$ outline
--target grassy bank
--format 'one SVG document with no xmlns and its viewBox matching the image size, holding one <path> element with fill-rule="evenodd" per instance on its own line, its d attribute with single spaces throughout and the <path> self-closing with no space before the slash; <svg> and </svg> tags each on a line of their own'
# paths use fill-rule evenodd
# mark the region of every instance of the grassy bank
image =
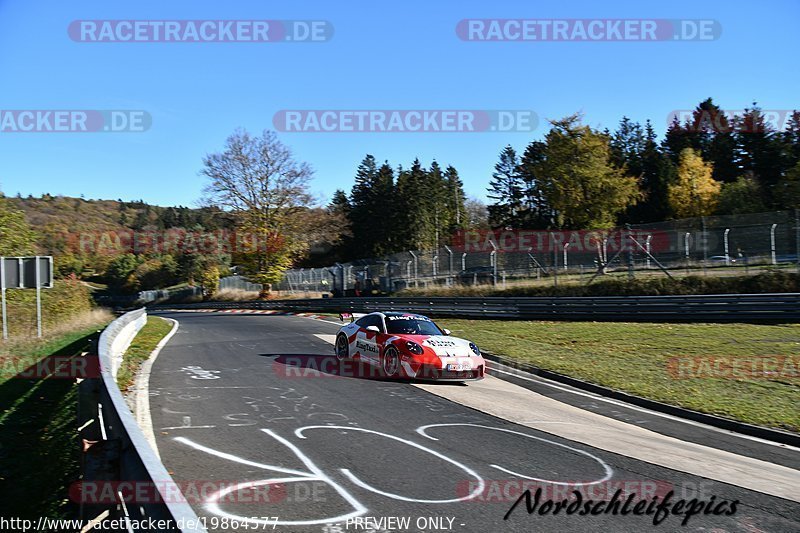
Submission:
<svg viewBox="0 0 800 533">
<path fill-rule="evenodd" d="M 147 360 L 160 341 L 172 330 L 172 323 L 162 318 L 153 316 L 148 316 L 146 325 L 139 332 L 124 355 L 123 360 L 117 375 L 117 383 L 121 391 L 125 391 L 133 384 L 136 375 L 142 363 Z"/>
<path fill-rule="evenodd" d="M 0 382 L 0 404 L 4 406 L 0 419 L 0 500 L 5 511 L 3 515 L 36 520 L 40 515 L 55 518 L 70 518 L 75 516 L 77 505 L 68 501 L 68 486 L 79 477 L 80 451 L 77 423 L 77 386 L 74 380 L 61 378 L 50 375 L 34 379 L 20 379 L 10 370 L 15 366 L 7 363 Z M 17 342 L 12 352 L 18 360 L 17 368 L 27 367 L 44 357 L 75 357 L 87 350 L 103 324 L 95 324 L 50 338 L 44 341 Z M 3 350 L 10 350 L 9 344 L 0 344 Z"/>
<path fill-rule="evenodd" d="M 411 288 L 398 292 L 395 296 L 437 296 L 448 297 L 469 296 L 486 297 L 490 296 L 507 297 L 542 296 L 637 296 L 711 294 L 736 294 L 800 292 L 800 275 L 792 272 L 778 271 L 769 271 L 757 275 L 747 276 L 716 277 L 712 276 L 689 276 L 671 279 L 661 274 L 657 277 L 639 277 L 629 281 L 627 274 L 614 274 L 596 278 L 592 283 L 587 283 L 590 276 L 586 276 L 580 281 L 574 279 L 569 283 L 560 275 L 558 286 L 553 286 L 552 280 L 547 284 L 507 286 L 504 290 L 501 285 L 473 285 L 450 287 Z"/>
<path fill-rule="evenodd" d="M 549 370 L 641 396 L 695 410 L 765 426 L 800 432 L 800 367 L 789 364 L 775 368 L 775 356 L 789 356 L 794 365 L 800 365 L 800 325 L 700 324 L 602 323 L 583 322 L 570 323 L 442 319 L 439 324 L 452 330 L 453 334 L 473 340 L 483 349 Z M 739 364 L 739 368 L 750 369 L 752 362 L 763 362 L 766 356 L 772 372 L 738 377 L 729 372 L 732 365 Z M 720 368 L 715 361 L 708 367 L 702 365 L 710 356 L 725 361 Z"/>
</svg>

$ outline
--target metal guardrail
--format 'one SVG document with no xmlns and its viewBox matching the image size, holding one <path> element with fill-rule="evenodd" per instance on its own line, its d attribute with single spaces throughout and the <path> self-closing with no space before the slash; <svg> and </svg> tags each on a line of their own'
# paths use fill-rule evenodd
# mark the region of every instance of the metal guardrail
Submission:
<svg viewBox="0 0 800 533">
<path fill-rule="evenodd" d="M 149 496 L 156 496 L 147 501 L 125 502 L 123 497 L 112 505 L 95 504 L 82 505 L 82 519 L 93 520 L 99 512 L 107 511 L 110 519 L 126 519 L 126 530 L 131 531 L 205 531 L 190 505 L 184 501 L 174 501 L 177 486 L 146 439 L 124 399 L 112 371 L 112 362 L 124 342 L 118 342 L 117 335 L 131 335 L 131 328 L 141 328 L 142 318 L 146 318 L 146 310 L 142 308 L 125 314 L 110 324 L 102 334 L 98 343 L 100 377 L 83 381 L 81 394 L 82 418 L 88 418 L 94 422 L 81 435 L 92 443 L 85 454 L 83 483 L 115 484 L 127 482 L 139 484 L 133 489 L 134 494 L 145 493 Z"/>
<path fill-rule="evenodd" d="M 800 293 L 772 293 L 768 294 L 743 294 L 668 296 L 551 297 L 424 298 L 333 298 L 247 302 L 210 302 L 154 306 L 174 308 L 251 309 L 266 309 L 292 311 L 324 312 L 393 310 L 415 312 L 443 317 L 539 320 L 679 322 L 800 322 Z"/>
</svg>

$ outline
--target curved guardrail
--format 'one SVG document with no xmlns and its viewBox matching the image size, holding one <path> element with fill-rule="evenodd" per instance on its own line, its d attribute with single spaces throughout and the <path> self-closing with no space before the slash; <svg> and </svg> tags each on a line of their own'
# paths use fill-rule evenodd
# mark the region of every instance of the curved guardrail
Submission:
<svg viewBox="0 0 800 533">
<path fill-rule="evenodd" d="M 181 498 L 176 501 L 176 484 L 143 434 L 117 385 L 115 377 L 122 354 L 146 321 L 146 310 L 142 308 L 125 314 L 110 324 L 101 335 L 98 344 L 100 376 L 83 382 L 81 396 L 82 418 L 93 421 L 88 433 L 95 438 L 85 440 L 85 448 L 83 485 L 96 483 L 104 489 L 92 487 L 95 493 L 104 492 L 113 487 L 117 500 L 110 505 L 107 501 L 82 506 L 82 518 L 90 520 L 107 512 L 107 519 L 123 519 L 127 531 L 205 531 L 191 506 Z M 117 488 L 126 483 L 134 494 L 147 494 L 146 501 L 126 502 Z M 83 437 L 88 436 L 84 428 Z"/>
<path fill-rule="evenodd" d="M 446 298 L 436 297 L 395 298 L 391 297 L 332 298 L 243 302 L 208 302 L 193 304 L 171 304 L 169 308 L 254 309 L 267 309 L 291 311 L 324 312 L 392 310 L 415 312 L 445 317 L 539 320 L 608 321 L 673 322 L 800 322 L 800 293 L 776 293 L 771 294 L 744 294 L 664 296 L 553 297 L 520 297 L 516 298 L 496 297 L 475 298 L 471 297 Z"/>
</svg>

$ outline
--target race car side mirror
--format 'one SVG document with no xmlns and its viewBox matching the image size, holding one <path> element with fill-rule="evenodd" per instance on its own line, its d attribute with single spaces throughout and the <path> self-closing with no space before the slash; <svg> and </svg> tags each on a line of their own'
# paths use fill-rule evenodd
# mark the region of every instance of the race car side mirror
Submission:
<svg viewBox="0 0 800 533">
<path fill-rule="evenodd" d="M 379 332 L 380 332 L 379 328 L 377 326 L 371 325 L 366 328 L 368 331 Z"/>
<path fill-rule="evenodd" d="M 443 331 L 444 335 L 448 336 L 451 335 L 451 331 L 448 329 L 445 328 L 441 331 Z"/>
</svg>

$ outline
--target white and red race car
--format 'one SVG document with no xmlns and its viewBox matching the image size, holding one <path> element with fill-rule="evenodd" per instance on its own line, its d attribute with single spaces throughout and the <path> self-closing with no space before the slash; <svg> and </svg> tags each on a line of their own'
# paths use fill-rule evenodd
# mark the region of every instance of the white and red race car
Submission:
<svg viewBox="0 0 800 533">
<path fill-rule="evenodd" d="M 418 314 L 395 312 L 375 312 L 362 315 L 343 313 L 340 319 L 352 321 L 340 329 L 335 341 L 335 354 L 339 361 L 353 359 L 380 369 L 383 376 L 389 378 L 463 381 L 484 379 L 486 364 L 478 347 L 470 341 L 450 336 L 449 330 L 441 329 L 429 318 Z"/>
</svg>

